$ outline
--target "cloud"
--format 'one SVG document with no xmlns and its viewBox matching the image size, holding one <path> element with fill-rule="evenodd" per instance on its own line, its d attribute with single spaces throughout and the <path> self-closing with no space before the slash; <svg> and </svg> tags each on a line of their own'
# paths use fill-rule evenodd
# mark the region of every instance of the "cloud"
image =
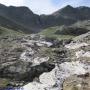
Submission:
<svg viewBox="0 0 90 90">
<path fill-rule="evenodd" d="M 23 6 L 24 4 L 24 0 L 0 0 L 0 3 L 4 4 L 8 6 L 10 5 L 17 6 Z"/>
<path fill-rule="evenodd" d="M 52 11 L 55 11 L 57 7 L 58 6 L 54 6 L 52 3 L 52 0 L 26 0 L 26 3 L 30 8 L 31 9 L 36 13 L 41 14 L 41 13 L 48 14 L 52 13 Z"/>
<path fill-rule="evenodd" d="M 71 5 L 75 7 L 83 5 L 85 5 L 84 1 L 86 1 L 84 0 L 27 0 L 25 1 L 26 5 L 28 5 L 29 8 L 34 12 L 38 14 L 50 14 L 63 7 L 67 5 Z M 88 2 L 89 1 L 90 1 L 90 0 L 86 0 Z"/>
</svg>

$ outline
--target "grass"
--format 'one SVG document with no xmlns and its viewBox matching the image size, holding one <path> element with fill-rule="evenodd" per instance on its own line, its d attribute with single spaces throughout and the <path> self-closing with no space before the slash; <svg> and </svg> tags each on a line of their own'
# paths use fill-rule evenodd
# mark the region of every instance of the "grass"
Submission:
<svg viewBox="0 0 90 90">
<path fill-rule="evenodd" d="M 4 79 L 0 78 L 0 88 L 8 87 L 6 86 L 8 85 L 10 81 L 7 79 L 6 79 L 2 78 Z"/>
<path fill-rule="evenodd" d="M 24 34 L 22 32 L 18 32 L 11 29 L 8 29 L 4 27 L 0 26 L 0 36 L 3 35 L 1 36 L 8 35 L 15 35 Z"/>
<path fill-rule="evenodd" d="M 54 38 L 56 38 L 60 40 L 65 39 L 70 39 L 76 37 L 72 35 L 58 35 L 54 33 L 59 29 L 55 29 L 58 27 L 51 27 L 49 28 L 44 30 L 39 33 L 39 34 L 44 35 L 47 37 Z"/>
</svg>

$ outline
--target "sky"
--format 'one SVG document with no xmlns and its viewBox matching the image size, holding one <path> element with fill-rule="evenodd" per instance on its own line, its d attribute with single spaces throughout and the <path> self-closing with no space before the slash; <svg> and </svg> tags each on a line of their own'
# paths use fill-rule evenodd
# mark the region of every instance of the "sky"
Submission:
<svg viewBox="0 0 90 90">
<path fill-rule="evenodd" d="M 50 14 L 65 6 L 67 5 L 71 5 L 75 7 L 82 6 L 89 6 L 90 8 L 90 0 L 0 0 L 0 3 L 5 5 L 8 6 L 12 6 L 10 5 L 17 6 L 26 6 L 30 8 L 33 12 L 40 15 L 41 14 Z"/>
</svg>

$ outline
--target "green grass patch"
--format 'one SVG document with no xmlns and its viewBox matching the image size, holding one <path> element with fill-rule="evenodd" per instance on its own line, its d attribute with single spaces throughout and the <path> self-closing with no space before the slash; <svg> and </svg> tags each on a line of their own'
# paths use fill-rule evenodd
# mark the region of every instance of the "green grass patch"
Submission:
<svg viewBox="0 0 90 90">
<path fill-rule="evenodd" d="M 6 79 L 2 78 L 4 79 L 0 78 L 0 88 L 8 87 L 6 86 L 8 85 L 10 81 L 7 79 Z"/>
<path fill-rule="evenodd" d="M 14 36 L 23 34 L 24 33 L 20 32 L 10 29 L 0 26 L 0 36 L 6 36 L 4 35 Z"/>
<path fill-rule="evenodd" d="M 56 38 L 60 40 L 65 39 L 70 39 L 76 37 L 72 35 L 58 35 L 54 33 L 58 30 L 57 28 L 59 27 L 51 27 L 49 28 L 44 30 L 39 33 L 39 34 L 44 35 L 47 37 L 52 38 Z"/>
</svg>

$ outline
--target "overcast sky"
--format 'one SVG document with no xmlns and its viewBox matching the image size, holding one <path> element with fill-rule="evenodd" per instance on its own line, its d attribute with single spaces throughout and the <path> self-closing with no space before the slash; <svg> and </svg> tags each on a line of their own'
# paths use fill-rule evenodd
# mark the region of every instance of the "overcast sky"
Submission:
<svg viewBox="0 0 90 90">
<path fill-rule="evenodd" d="M 4 4 L 8 6 L 10 5 L 17 6 L 28 6 L 34 13 L 41 14 L 50 14 L 59 9 L 67 5 L 71 5 L 76 7 L 79 6 L 90 6 L 90 0 L 0 0 L 0 3 Z"/>
</svg>

